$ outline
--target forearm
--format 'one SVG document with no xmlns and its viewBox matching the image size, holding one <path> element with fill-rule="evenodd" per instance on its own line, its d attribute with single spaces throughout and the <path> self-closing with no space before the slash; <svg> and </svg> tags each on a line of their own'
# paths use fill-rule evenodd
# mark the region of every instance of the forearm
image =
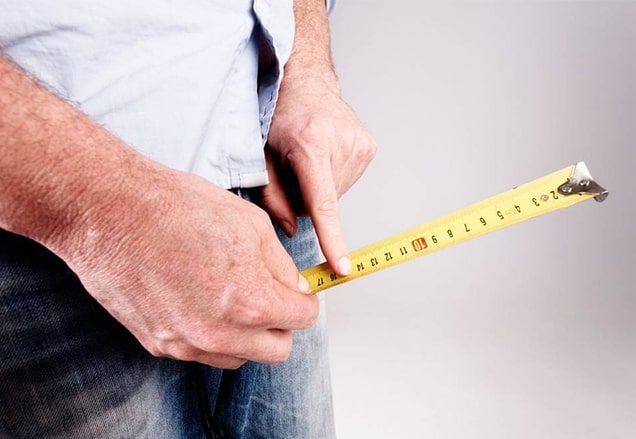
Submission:
<svg viewBox="0 0 636 439">
<path fill-rule="evenodd" d="M 128 148 L 120 141 L 72 106 L 45 90 L 18 68 L 0 56 L 0 227 L 32 238 L 64 254 L 65 241 L 77 238 L 79 232 L 90 233 L 90 225 L 100 216 L 97 212 L 122 201 L 115 189 L 123 177 L 141 166 L 149 166 L 149 162 Z"/>
<path fill-rule="evenodd" d="M 285 67 L 285 74 L 288 80 L 295 81 L 320 80 L 339 93 L 338 81 L 334 72 L 331 54 L 329 26 L 325 0 L 294 0 L 295 30 L 295 39 L 290 58 Z"/>
</svg>

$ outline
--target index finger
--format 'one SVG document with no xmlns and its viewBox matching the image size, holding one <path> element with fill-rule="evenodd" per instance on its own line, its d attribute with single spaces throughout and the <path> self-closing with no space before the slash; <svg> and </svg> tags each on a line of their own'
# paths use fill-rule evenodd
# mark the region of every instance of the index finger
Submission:
<svg viewBox="0 0 636 439">
<path fill-rule="evenodd" d="M 329 264 L 336 273 L 342 275 L 347 275 L 351 273 L 351 263 L 346 251 L 346 247 L 342 233 L 339 214 L 338 195 L 335 185 L 330 161 L 326 158 L 315 163 L 309 169 L 300 169 L 300 166 L 292 164 L 295 168 L 301 193 L 307 210 L 315 228 L 322 251 Z"/>
</svg>

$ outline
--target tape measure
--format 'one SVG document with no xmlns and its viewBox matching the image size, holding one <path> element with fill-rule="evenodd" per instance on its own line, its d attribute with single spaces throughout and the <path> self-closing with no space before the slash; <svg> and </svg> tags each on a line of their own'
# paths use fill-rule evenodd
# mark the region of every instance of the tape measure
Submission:
<svg viewBox="0 0 636 439">
<path fill-rule="evenodd" d="M 592 198 L 601 203 L 610 193 L 596 183 L 591 176 L 584 162 L 580 162 L 571 166 L 459 210 L 455 212 L 356 250 L 349 255 L 352 263 L 352 274 L 345 276 L 337 275 L 326 262 L 302 271 L 303 276 L 307 279 L 314 293 L 358 278 L 432 252 L 549 212 Z"/>
</svg>

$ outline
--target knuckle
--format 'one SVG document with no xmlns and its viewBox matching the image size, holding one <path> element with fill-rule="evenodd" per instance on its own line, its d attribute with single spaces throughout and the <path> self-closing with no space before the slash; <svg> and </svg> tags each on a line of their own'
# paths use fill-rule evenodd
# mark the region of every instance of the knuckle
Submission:
<svg viewBox="0 0 636 439">
<path fill-rule="evenodd" d="M 162 338 L 155 335 L 151 335 L 144 337 L 138 337 L 138 340 L 146 351 L 153 356 L 158 358 L 167 356 L 165 349 L 166 343 Z"/>
<path fill-rule="evenodd" d="M 183 344 L 175 344 L 165 351 L 165 356 L 179 360 L 184 361 L 190 361 L 195 359 L 194 351 L 190 346 Z"/>
<path fill-rule="evenodd" d="M 293 164 L 300 169 L 305 171 L 309 171 L 319 163 L 322 163 L 328 161 L 330 154 L 324 142 L 318 142 L 308 138 L 303 141 L 298 142 L 299 147 L 288 151 L 285 157 L 286 161 Z"/>
<path fill-rule="evenodd" d="M 300 330 L 312 327 L 318 320 L 320 313 L 318 298 L 314 295 L 308 295 L 302 297 L 301 301 L 296 304 L 289 317 L 294 323 L 294 329 L 298 329 Z"/>
<path fill-rule="evenodd" d="M 220 365 L 223 369 L 235 370 L 239 368 L 244 365 L 247 361 L 245 360 L 240 359 L 236 358 L 232 358 L 225 361 Z"/>
<path fill-rule="evenodd" d="M 255 206 L 250 213 L 251 217 L 253 218 L 256 225 L 263 227 L 263 226 L 271 224 L 269 214 L 263 209 Z M 272 194 L 266 192 L 262 194 L 265 197 L 271 198 Z"/>
<path fill-rule="evenodd" d="M 196 361 L 200 363 L 209 365 L 216 368 L 229 369 L 237 369 L 247 362 L 247 360 L 242 358 L 237 357 L 230 355 L 214 353 L 203 351 L 198 356 L 194 361 Z"/>
<path fill-rule="evenodd" d="M 368 159 L 371 160 L 376 156 L 378 149 L 377 143 L 371 138 L 368 143 L 367 156 Z"/>
<path fill-rule="evenodd" d="M 362 137 L 364 140 L 360 142 L 360 146 L 357 150 L 357 158 L 362 161 L 366 162 L 370 162 L 375 156 L 377 152 L 377 146 L 375 142 L 368 134 Z"/>
<path fill-rule="evenodd" d="M 349 147 L 353 148 L 355 147 L 359 149 L 361 142 L 360 143 L 361 138 L 360 133 L 358 127 L 351 126 L 341 133 L 341 137 L 344 142 L 344 144 L 349 146 Z"/>
<path fill-rule="evenodd" d="M 313 306 L 309 307 L 308 311 L 306 313 L 306 318 L 305 323 L 301 329 L 306 329 L 313 326 L 317 321 L 319 317 L 319 307 L 316 300 L 315 302 L 314 300 Z"/>
<path fill-rule="evenodd" d="M 264 223 L 269 224 L 270 222 L 270 218 L 268 214 L 264 209 L 260 208 L 255 208 L 255 212 L 261 222 Z M 273 194 L 269 194 L 270 196 Z"/>
<path fill-rule="evenodd" d="M 269 354 L 266 360 L 269 363 L 273 364 L 285 362 L 289 358 L 291 354 L 292 344 L 292 340 L 291 331 L 286 331 L 284 339 L 279 341 L 272 349 Z"/>
<path fill-rule="evenodd" d="M 300 143 L 310 144 L 315 142 L 318 138 L 319 139 L 324 129 L 323 127 L 324 125 L 320 119 L 315 118 L 311 118 L 305 123 L 298 133 L 298 139 Z"/>
<path fill-rule="evenodd" d="M 201 350 L 208 354 L 223 355 L 231 355 L 233 352 L 233 348 L 235 344 L 231 339 L 231 338 L 218 333 L 214 333 L 214 336 L 211 336 L 200 342 Z"/>
<path fill-rule="evenodd" d="M 276 364 L 277 363 L 282 363 L 288 360 L 291 354 L 291 342 L 289 342 L 289 345 L 283 350 L 279 351 L 276 355 L 272 360 L 272 363 Z"/>
<path fill-rule="evenodd" d="M 153 346 L 145 346 L 145 349 L 153 356 L 157 358 L 159 358 L 165 356 L 164 352 L 157 346 Z"/>
<path fill-rule="evenodd" d="M 242 303 L 235 306 L 232 312 L 232 317 L 234 321 L 241 325 L 249 327 L 259 327 L 265 325 L 270 319 L 270 314 L 267 307 L 261 305 L 259 301 L 250 301 L 250 303 Z"/>
<path fill-rule="evenodd" d="M 331 217 L 338 217 L 338 203 L 337 199 L 331 198 L 325 198 L 318 201 L 314 207 L 315 213 L 322 216 Z"/>
<path fill-rule="evenodd" d="M 185 361 L 189 361 L 194 359 L 194 352 L 191 346 L 176 342 L 163 343 L 159 342 L 145 348 L 153 356 L 159 358 L 170 358 Z"/>
</svg>

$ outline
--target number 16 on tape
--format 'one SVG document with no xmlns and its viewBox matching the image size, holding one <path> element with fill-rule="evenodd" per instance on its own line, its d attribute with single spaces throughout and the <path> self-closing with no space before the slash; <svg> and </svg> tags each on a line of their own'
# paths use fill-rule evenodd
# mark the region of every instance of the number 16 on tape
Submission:
<svg viewBox="0 0 636 439">
<path fill-rule="evenodd" d="M 350 255 L 352 263 L 352 275 L 340 276 L 331 270 L 326 262 L 302 271 L 303 276 L 307 279 L 314 293 L 420 256 L 508 226 L 592 198 L 601 203 L 608 195 L 608 191 L 596 183 L 582 161 L 575 165 L 563 169 L 507 191 L 434 220 L 354 251 Z"/>
</svg>

